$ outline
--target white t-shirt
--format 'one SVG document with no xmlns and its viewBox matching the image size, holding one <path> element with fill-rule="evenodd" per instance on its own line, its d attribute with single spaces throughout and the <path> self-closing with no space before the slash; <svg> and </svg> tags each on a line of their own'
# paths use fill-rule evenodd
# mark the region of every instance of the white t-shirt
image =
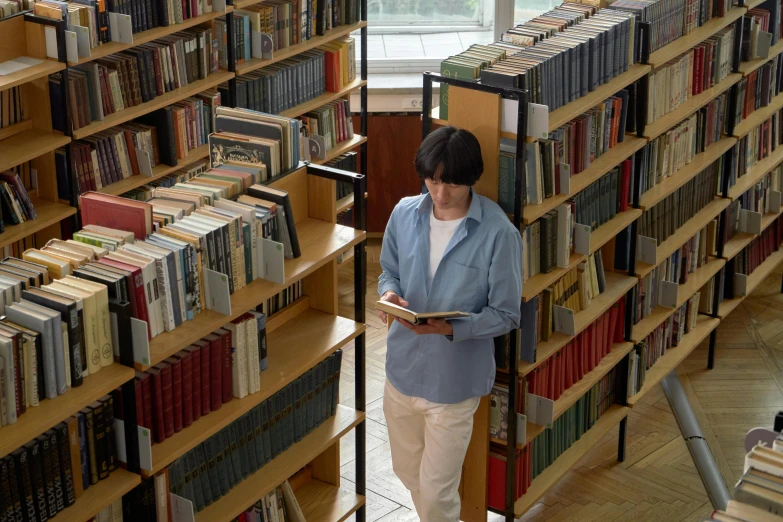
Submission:
<svg viewBox="0 0 783 522">
<path fill-rule="evenodd" d="M 430 257 L 428 285 L 431 284 L 439 264 L 442 258 L 446 248 L 455 232 L 465 217 L 453 220 L 443 221 L 436 219 L 433 211 L 430 215 Z"/>
</svg>

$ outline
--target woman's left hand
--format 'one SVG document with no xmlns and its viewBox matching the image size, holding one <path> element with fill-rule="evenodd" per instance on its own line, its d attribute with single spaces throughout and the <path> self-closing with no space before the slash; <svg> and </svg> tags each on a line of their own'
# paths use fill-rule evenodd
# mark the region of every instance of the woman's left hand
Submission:
<svg viewBox="0 0 783 522">
<path fill-rule="evenodd" d="M 396 318 L 398 322 L 410 330 L 419 335 L 431 334 L 449 336 L 453 335 L 453 328 L 450 322 L 444 319 L 430 319 L 424 324 L 415 325 L 405 320 L 398 318 Z"/>
</svg>

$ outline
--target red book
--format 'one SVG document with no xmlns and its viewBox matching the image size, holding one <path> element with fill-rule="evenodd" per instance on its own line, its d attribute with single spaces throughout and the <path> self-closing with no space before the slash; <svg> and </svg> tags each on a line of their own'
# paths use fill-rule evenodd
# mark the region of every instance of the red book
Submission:
<svg viewBox="0 0 783 522">
<path fill-rule="evenodd" d="M 612 330 L 611 325 L 610 314 L 604 314 L 604 350 L 603 355 L 604 357 L 609 354 L 612 348 L 611 334 Z"/>
<path fill-rule="evenodd" d="M 223 402 L 222 397 L 223 380 L 222 361 L 223 356 L 222 341 L 217 335 L 211 334 L 204 338 L 210 345 L 210 367 L 211 389 L 210 393 L 211 399 L 211 410 L 214 411 L 220 408 Z"/>
<path fill-rule="evenodd" d="M 162 376 L 159 368 L 155 367 L 147 371 L 150 376 L 152 393 L 154 417 L 154 424 L 153 435 L 154 441 L 159 443 L 164 441 L 166 437 L 165 428 L 163 398 L 163 389 Z"/>
<path fill-rule="evenodd" d="M 561 389 L 560 383 L 562 378 L 561 373 L 562 350 L 562 349 L 556 353 L 555 358 L 553 386 L 554 390 L 552 400 L 556 400 L 560 397 Z"/>
<path fill-rule="evenodd" d="M 618 308 L 618 318 L 614 334 L 613 342 L 618 343 L 624 342 L 624 327 L 623 329 L 625 314 L 625 299 L 620 299 L 617 304 Z"/>
<path fill-rule="evenodd" d="M 161 387 L 163 410 L 163 424 L 166 438 L 174 435 L 174 415 L 173 392 L 173 386 L 172 367 L 167 364 L 161 363 L 155 366 L 160 370 L 161 382 Z"/>
<path fill-rule="evenodd" d="M 82 193 L 79 198 L 81 217 L 83 225 L 91 224 L 133 232 L 136 239 L 145 239 L 152 231 L 152 206 L 148 203 L 96 192 Z"/>
<path fill-rule="evenodd" d="M 503 510 L 505 506 L 506 460 L 505 456 L 490 452 L 488 460 L 488 499 L 488 506 L 498 510 Z"/>
<path fill-rule="evenodd" d="M 95 261 L 98 263 L 120 269 L 130 273 L 133 287 L 128 289 L 129 300 L 131 301 L 132 314 L 136 318 L 149 324 L 149 318 L 141 268 L 118 261 L 104 257 Z"/>
<path fill-rule="evenodd" d="M 567 344 L 565 348 L 565 369 L 564 384 L 566 390 L 570 388 L 573 383 L 572 372 L 573 364 L 572 366 L 573 341 Z"/>
<path fill-rule="evenodd" d="M 142 378 L 145 374 L 140 372 L 136 372 L 136 376 L 134 380 L 134 386 L 136 409 L 136 422 L 137 426 L 144 427 L 144 402 L 142 386 Z"/>
<path fill-rule="evenodd" d="M 155 426 L 153 421 L 155 413 L 154 404 L 154 383 L 150 373 L 143 373 L 140 379 L 141 381 L 143 404 L 143 414 L 144 414 L 142 426 L 151 430 L 153 430 Z"/>
<path fill-rule="evenodd" d="M 183 388 L 182 383 L 183 379 L 181 361 L 175 357 L 169 357 L 164 362 L 169 364 L 171 368 L 172 378 L 172 392 L 173 414 L 173 420 L 174 432 L 177 433 L 181 431 L 183 426 Z"/>
<path fill-rule="evenodd" d="M 222 389 L 222 399 L 223 403 L 231 401 L 233 397 L 233 384 L 232 361 L 232 335 L 229 330 L 219 329 L 212 333 L 220 337 L 223 349 L 223 356 L 222 360 L 223 364 Z"/>
<path fill-rule="evenodd" d="M 194 422 L 193 393 L 193 362 L 194 358 L 192 353 L 185 350 L 183 350 L 173 356 L 181 360 L 182 376 L 182 397 L 183 419 L 183 429 L 188 427 Z M 196 385 L 200 388 L 200 382 Z"/>
<path fill-rule="evenodd" d="M 193 343 L 192 346 L 197 347 L 200 354 L 201 370 L 200 374 L 201 386 L 201 416 L 209 414 L 211 410 L 211 374 L 210 370 L 211 364 L 211 356 L 210 343 L 204 340 L 200 340 Z"/>
</svg>

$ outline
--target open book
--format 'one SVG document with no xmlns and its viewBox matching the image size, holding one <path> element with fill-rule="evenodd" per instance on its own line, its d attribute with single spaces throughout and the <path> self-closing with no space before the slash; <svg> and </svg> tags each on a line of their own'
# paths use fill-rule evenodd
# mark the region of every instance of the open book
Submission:
<svg viewBox="0 0 783 522">
<path fill-rule="evenodd" d="M 437 312 L 417 313 L 405 308 L 387 301 L 376 301 L 376 309 L 380 310 L 384 312 L 406 320 L 411 323 L 416 324 L 426 323 L 428 319 L 449 319 L 463 317 L 467 317 L 471 314 L 455 311 L 447 312 Z"/>
</svg>

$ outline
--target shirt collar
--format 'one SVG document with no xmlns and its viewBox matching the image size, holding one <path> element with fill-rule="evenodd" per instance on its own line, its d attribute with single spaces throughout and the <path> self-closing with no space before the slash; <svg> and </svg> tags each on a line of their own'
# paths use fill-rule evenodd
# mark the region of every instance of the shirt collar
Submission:
<svg viewBox="0 0 783 522">
<path fill-rule="evenodd" d="M 472 219 L 479 223 L 481 222 L 483 213 L 478 196 L 471 187 L 471 202 L 467 217 Z M 431 195 L 427 192 L 417 205 L 416 210 L 419 217 L 424 216 L 428 217 L 432 210 L 433 205 Z"/>
</svg>

